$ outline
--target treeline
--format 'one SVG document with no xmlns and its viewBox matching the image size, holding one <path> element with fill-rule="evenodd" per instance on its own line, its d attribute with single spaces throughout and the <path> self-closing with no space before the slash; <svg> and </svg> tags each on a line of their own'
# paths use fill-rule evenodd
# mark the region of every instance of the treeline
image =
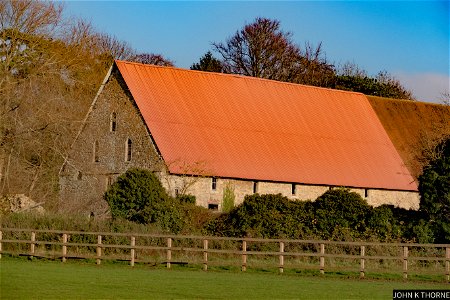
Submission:
<svg viewBox="0 0 450 300">
<path fill-rule="evenodd" d="M 214 57 L 211 50 L 201 57 L 199 62 L 192 65 L 190 69 L 197 70 L 238 74 L 275 80 L 338 89 L 359 92 L 369 95 L 384 97 L 404 99 L 412 99 L 412 93 L 403 87 L 399 81 L 385 71 L 380 71 L 377 75 L 372 77 L 354 63 L 347 63 L 342 66 L 337 67 L 327 60 L 320 42 L 316 47 L 307 41 L 302 48 L 291 40 L 292 33 L 281 30 L 281 25 L 279 21 L 265 18 L 256 18 L 254 22 L 245 26 L 230 37 L 226 41 L 212 44 L 212 51 L 217 53 L 220 59 Z"/>
</svg>

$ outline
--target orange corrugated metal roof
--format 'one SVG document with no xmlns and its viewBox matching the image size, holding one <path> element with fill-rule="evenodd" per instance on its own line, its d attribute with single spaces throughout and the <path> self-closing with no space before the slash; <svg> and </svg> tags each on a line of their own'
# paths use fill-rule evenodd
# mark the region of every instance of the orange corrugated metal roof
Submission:
<svg viewBox="0 0 450 300">
<path fill-rule="evenodd" d="M 215 176 L 223 177 L 298 183 L 401 190 L 417 190 L 417 186 L 394 147 L 366 97 L 362 94 L 240 76 L 195 71 L 116 61 L 117 66 L 127 85 L 152 135 L 163 158 L 168 164 L 170 173 L 178 174 L 186 172 L 181 165 L 173 162 L 181 162 L 186 165 L 202 164 L 208 173 Z"/>
</svg>

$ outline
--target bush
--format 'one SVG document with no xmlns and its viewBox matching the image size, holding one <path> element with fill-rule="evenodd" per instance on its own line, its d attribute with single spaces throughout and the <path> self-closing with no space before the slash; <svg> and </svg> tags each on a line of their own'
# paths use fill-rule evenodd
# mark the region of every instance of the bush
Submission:
<svg viewBox="0 0 450 300">
<path fill-rule="evenodd" d="M 196 204 L 196 197 L 194 195 L 186 194 L 180 194 L 175 198 L 181 203 Z"/>
<path fill-rule="evenodd" d="M 233 209 L 228 213 L 222 215 L 208 224 L 206 229 L 209 234 L 224 236 L 245 237 L 263 237 L 270 238 L 278 235 L 282 231 L 284 214 L 287 211 L 289 200 L 280 194 L 276 195 L 263 195 L 255 194 L 246 196 L 243 203 Z"/>
<path fill-rule="evenodd" d="M 358 194 L 347 189 L 340 188 L 338 189 L 329 190 L 317 199 L 313 204 L 315 211 L 315 216 L 316 222 L 315 227 L 317 235 L 324 239 L 329 239 L 338 233 L 333 232 L 338 230 L 348 228 L 354 237 L 358 237 L 365 233 L 367 226 L 367 220 L 371 212 L 371 208 L 363 198 Z"/>
<path fill-rule="evenodd" d="M 391 205 L 386 205 L 386 204 L 374 208 L 371 215 L 368 220 L 368 224 L 367 224 L 371 231 L 379 240 L 383 241 L 396 240 L 401 239 L 403 234 L 402 229 L 398 220 L 394 214 L 394 207 Z"/>
<path fill-rule="evenodd" d="M 440 243 L 450 243 L 450 154 L 450 137 L 447 137 L 434 148 L 435 158 L 424 168 L 423 173 L 419 178 L 420 210 L 424 215 L 425 222 L 430 224 L 435 237 L 435 242 Z"/>
<path fill-rule="evenodd" d="M 229 212 L 234 208 L 235 198 L 234 187 L 229 181 L 225 186 L 223 192 L 222 207 L 222 211 L 225 212 Z"/>
<path fill-rule="evenodd" d="M 205 230 L 209 234 L 222 236 L 243 237 L 282 238 L 291 238 L 295 239 L 311 237 L 312 232 L 310 228 L 313 219 L 311 202 L 299 202 L 292 201 L 280 194 L 269 194 L 263 195 L 256 194 L 246 196 L 243 203 L 233 209 L 229 212 L 218 216 L 217 218 L 206 224 Z"/>
<path fill-rule="evenodd" d="M 104 198 L 110 206 L 111 212 L 113 218 L 122 218 L 131 221 L 144 224 L 156 223 L 162 230 L 169 230 L 175 233 L 180 231 L 182 227 L 182 220 L 180 214 L 180 210 L 175 200 L 167 195 L 165 190 L 156 176 L 149 171 L 135 168 L 129 170 L 118 178 L 116 182 L 111 185 L 104 195 Z"/>
</svg>

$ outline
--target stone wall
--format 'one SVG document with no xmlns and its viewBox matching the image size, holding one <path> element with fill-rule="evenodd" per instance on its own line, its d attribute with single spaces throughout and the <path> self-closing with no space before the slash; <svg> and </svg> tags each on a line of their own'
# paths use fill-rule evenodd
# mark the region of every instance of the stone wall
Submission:
<svg viewBox="0 0 450 300">
<path fill-rule="evenodd" d="M 108 186 L 121 174 L 130 168 L 137 167 L 148 169 L 152 171 L 160 171 L 163 164 L 151 140 L 150 135 L 134 102 L 127 91 L 119 73 L 115 70 L 97 100 L 93 105 L 93 109 L 87 118 L 85 125 L 81 133 L 70 152 L 69 158 L 60 175 L 60 197 L 61 209 L 65 211 L 91 211 L 100 212 L 106 210 L 107 206 L 102 197 Z M 131 157 L 127 156 L 128 146 L 127 139 L 131 140 Z M 115 120 L 112 119 L 115 112 Z"/>
<path fill-rule="evenodd" d="M 233 186 L 235 197 L 235 206 L 243 202 L 245 195 L 253 194 L 255 181 L 246 180 L 216 178 L 216 189 L 213 190 L 212 178 L 208 177 L 188 177 L 176 175 L 161 175 L 161 180 L 163 184 L 170 192 L 174 197 L 176 193 L 175 190 L 182 191 L 187 181 L 189 186 L 184 193 L 196 195 L 197 204 L 206 207 L 217 204 L 220 211 L 222 203 L 224 190 L 227 185 Z M 312 185 L 259 181 L 256 184 L 256 192 L 260 194 L 281 194 L 292 200 L 314 200 L 333 187 L 321 185 Z M 376 206 L 384 204 L 389 204 L 408 209 L 419 209 L 419 196 L 417 192 L 401 191 L 395 191 L 375 189 L 360 189 L 352 188 L 350 190 L 359 194 L 367 201 L 369 205 Z"/>
</svg>

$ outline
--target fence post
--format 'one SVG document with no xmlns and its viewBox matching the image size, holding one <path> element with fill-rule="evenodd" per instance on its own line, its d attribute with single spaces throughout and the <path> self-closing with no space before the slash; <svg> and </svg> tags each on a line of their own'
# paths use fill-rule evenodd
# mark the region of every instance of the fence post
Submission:
<svg viewBox="0 0 450 300">
<path fill-rule="evenodd" d="M 408 248 L 409 247 L 405 246 L 403 248 L 403 278 L 406 279 L 407 279 L 408 275 L 407 273 L 408 267 Z"/>
<path fill-rule="evenodd" d="M 365 257 L 364 259 L 365 253 L 365 246 L 363 245 L 361 245 L 360 254 L 361 257 L 360 262 L 360 278 L 364 278 L 365 276 Z"/>
<path fill-rule="evenodd" d="M 167 238 L 167 267 L 169 270 L 171 267 L 171 252 L 172 242 L 172 238 L 168 237 L 170 238 Z"/>
<path fill-rule="evenodd" d="M 1 260 L 2 252 L 2 232 L 0 229 L 0 258 Z"/>
<path fill-rule="evenodd" d="M 97 258 L 96 262 L 98 266 L 99 265 L 101 264 L 101 256 L 102 250 L 101 246 L 102 242 L 102 236 L 100 235 L 98 235 L 97 250 Z"/>
<path fill-rule="evenodd" d="M 322 242 L 320 245 L 320 273 L 323 274 L 324 274 L 325 260 L 324 253 L 325 255 L 325 246 Z"/>
<path fill-rule="evenodd" d="M 31 235 L 30 253 L 31 254 L 30 257 L 33 258 L 33 256 L 35 253 L 35 243 L 34 243 L 36 239 L 36 237 L 35 232 L 32 232 Z"/>
<path fill-rule="evenodd" d="M 203 254 L 204 260 L 203 264 L 204 263 L 203 267 L 204 271 L 207 271 L 208 267 L 208 251 L 207 253 L 208 247 L 208 241 L 209 240 L 205 239 L 203 241 L 203 250 L 204 248 Z"/>
<path fill-rule="evenodd" d="M 446 247 L 446 263 L 445 261 L 446 269 L 446 277 L 447 281 L 450 281 L 450 247 Z"/>
<path fill-rule="evenodd" d="M 135 260 L 135 249 L 133 248 L 135 245 L 135 238 L 133 235 L 131 238 L 131 247 L 132 247 L 130 251 L 131 258 L 130 263 L 131 266 L 134 266 Z"/>
<path fill-rule="evenodd" d="M 62 262 L 66 262 L 67 248 L 67 244 L 66 246 L 67 240 L 67 234 L 65 233 L 63 233 L 63 238 L 62 255 Z"/>
<path fill-rule="evenodd" d="M 284 250 L 284 242 L 282 241 L 280 241 L 279 245 L 280 249 L 279 262 L 280 263 L 279 268 L 279 272 L 282 273 L 283 273 L 284 269 L 284 254 L 283 256 Z"/>
<path fill-rule="evenodd" d="M 247 263 L 247 253 L 246 255 L 247 249 L 247 245 L 246 240 L 243 240 L 242 243 L 242 266 L 241 270 L 244 272 L 246 271 Z"/>
</svg>

